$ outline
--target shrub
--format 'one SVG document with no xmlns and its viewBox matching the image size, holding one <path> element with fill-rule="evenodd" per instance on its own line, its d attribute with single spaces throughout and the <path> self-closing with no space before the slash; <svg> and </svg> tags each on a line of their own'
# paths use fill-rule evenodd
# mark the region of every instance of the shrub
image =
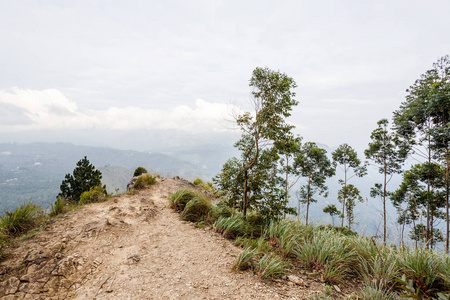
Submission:
<svg viewBox="0 0 450 300">
<path fill-rule="evenodd" d="M 271 253 L 267 253 L 259 260 L 256 266 L 256 270 L 259 276 L 263 279 L 273 278 L 285 274 L 287 263 L 280 257 Z"/>
<path fill-rule="evenodd" d="M 199 187 L 203 189 L 212 193 L 215 193 L 216 191 L 213 186 L 212 183 L 208 182 L 204 182 L 202 179 L 198 178 L 193 181 L 193 183 L 194 185 Z"/>
<path fill-rule="evenodd" d="M 397 254 L 392 248 L 388 247 L 382 247 L 376 255 L 370 258 L 364 258 L 361 256 L 358 257 L 360 271 L 359 272 L 363 279 L 366 284 L 378 289 L 388 289 L 388 290 L 392 289 L 395 282 L 395 278 L 399 275 L 398 270 L 397 258 Z"/>
<path fill-rule="evenodd" d="M 134 177 L 139 176 L 145 173 L 148 173 L 146 169 L 142 167 L 139 167 L 135 169 L 134 173 L 133 177 L 134 175 Z"/>
<path fill-rule="evenodd" d="M 65 198 L 58 196 L 56 200 L 54 206 L 52 203 L 51 208 L 49 215 L 51 217 L 53 217 L 63 213 L 67 210 L 66 208 L 67 202 Z"/>
<path fill-rule="evenodd" d="M 134 188 L 137 189 L 142 189 L 147 186 L 150 186 L 156 184 L 156 177 L 153 176 L 149 174 L 145 174 L 138 177 L 134 185 Z"/>
<path fill-rule="evenodd" d="M 182 211 L 185 207 L 188 202 L 196 196 L 196 192 L 190 189 L 179 189 L 171 194 L 169 197 L 169 206 L 177 211 Z"/>
<path fill-rule="evenodd" d="M 100 202 L 105 200 L 107 194 L 105 188 L 100 185 L 98 185 L 94 187 L 91 187 L 89 191 L 84 192 L 80 197 L 80 204 L 86 204 L 91 203 Z"/>
<path fill-rule="evenodd" d="M 186 221 L 197 222 L 203 221 L 209 213 L 212 207 L 210 200 L 204 195 L 198 192 L 195 197 L 190 200 L 186 205 L 184 209 L 181 214 L 182 219 Z"/>
<path fill-rule="evenodd" d="M 270 244 L 277 248 L 280 252 L 283 257 L 289 257 L 294 255 L 294 250 L 297 248 L 299 240 L 301 239 L 301 233 L 297 223 L 291 221 L 283 220 L 278 222 L 271 222 L 265 231 L 264 236 L 268 239 Z"/>
<path fill-rule="evenodd" d="M 4 235 L 15 237 L 20 235 L 36 227 L 39 222 L 41 215 L 39 206 L 35 205 L 31 200 L 26 204 L 25 203 L 18 207 L 12 212 L 5 212 L 4 216 L 0 217 L 0 228 Z"/>
</svg>

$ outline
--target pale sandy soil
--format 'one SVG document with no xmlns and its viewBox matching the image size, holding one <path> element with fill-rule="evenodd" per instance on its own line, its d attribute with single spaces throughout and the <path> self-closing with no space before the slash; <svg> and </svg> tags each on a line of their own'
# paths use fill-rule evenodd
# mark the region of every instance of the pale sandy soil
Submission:
<svg viewBox="0 0 450 300">
<path fill-rule="evenodd" d="M 271 299 L 308 299 L 310 295 L 323 291 L 325 284 L 318 281 L 304 279 L 306 284 L 297 285 L 288 280 L 265 283 L 250 272 L 235 272 L 231 268 L 241 249 L 211 230 L 195 228 L 193 224 L 180 220 L 179 215 L 168 208 L 168 194 L 189 184 L 182 180 L 163 178 L 156 185 L 129 195 L 122 195 L 101 203 L 91 204 L 72 212 L 48 225 L 45 230 L 16 245 L 8 259 L 0 265 L 0 299 Z"/>
</svg>

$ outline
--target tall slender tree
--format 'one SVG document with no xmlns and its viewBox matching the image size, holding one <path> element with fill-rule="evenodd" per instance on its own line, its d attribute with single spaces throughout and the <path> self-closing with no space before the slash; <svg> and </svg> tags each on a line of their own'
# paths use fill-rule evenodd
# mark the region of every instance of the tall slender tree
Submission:
<svg viewBox="0 0 450 300">
<path fill-rule="evenodd" d="M 345 217 L 346 205 L 346 200 L 348 192 L 347 187 L 348 181 L 352 178 L 356 176 L 361 177 L 367 174 L 367 169 L 365 164 L 362 164 L 361 160 L 359 159 L 356 151 L 352 147 L 347 144 L 341 144 L 332 154 L 333 165 L 336 169 L 337 165 L 344 173 L 344 179 L 339 179 L 339 183 L 342 185 L 341 194 L 342 197 L 340 201 L 342 202 L 341 226 L 343 226 Z M 357 190 L 356 188 L 351 190 L 353 191 Z M 359 190 L 358 193 L 359 196 Z"/>
<path fill-rule="evenodd" d="M 445 180 L 446 222 L 447 227 L 446 240 L 446 251 L 448 254 L 449 248 L 449 181 L 450 157 L 450 127 L 449 123 L 450 119 L 450 57 L 446 55 L 433 64 L 433 68 L 425 72 L 407 91 L 406 100 L 401 104 L 400 109 L 394 113 L 394 121 L 397 132 L 414 146 L 422 144 L 426 147 L 425 151 L 414 149 L 414 152 L 425 157 L 428 163 L 432 163 L 433 159 L 444 162 L 445 166 Z M 427 233 L 430 233 L 430 224 L 427 223 Z"/>
<path fill-rule="evenodd" d="M 318 201 L 312 197 L 317 193 L 326 197 L 328 194 L 328 188 L 325 184 L 326 178 L 333 176 L 335 173 L 335 169 L 326 155 L 326 150 L 318 147 L 314 142 L 307 142 L 302 146 L 298 156 L 295 158 L 294 167 L 302 177 L 306 177 L 307 183 L 301 187 L 300 191 L 302 202 L 306 204 L 306 224 L 308 224 L 309 214 L 309 207 L 311 202 L 316 202 Z"/>
<path fill-rule="evenodd" d="M 365 151 L 366 158 L 374 161 L 379 167 L 379 172 L 384 175 L 382 196 L 383 212 L 383 242 L 386 243 L 387 231 L 387 224 L 386 201 L 388 194 L 386 186 L 392 178 L 392 175 L 401 171 L 401 165 L 407 157 L 407 149 L 400 140 L 396 137 L 394 133 L 389 132 L 388 125 L 389 123 L 387 119 L 383 119 L 377 122 L 378 126 L 372 133 L 371 138 L 372 142 L 369 143 L 369 147 Z"/>
</svg>

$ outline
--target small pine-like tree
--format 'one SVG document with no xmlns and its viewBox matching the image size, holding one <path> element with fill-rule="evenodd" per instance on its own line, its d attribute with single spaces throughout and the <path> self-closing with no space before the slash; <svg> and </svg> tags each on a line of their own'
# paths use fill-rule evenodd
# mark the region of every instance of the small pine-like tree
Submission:
<svg viewBox="0 0 450 300">
<path fill-rule="evenodd" d="M 76 167 L 73 172 L 73 174 L 66 174 L 65 178 L 62 182 L 60 187 L 61 193 L 57 196 L 63 197 L 69 201 L 72 202 L 78 203 L 80 199 L 82 193 L 90 190 L 90 188 L 101 184 L 102 175 L 100 171 L 95 169 L 95 168 L 89 161 L 86 156 L 78 162 Z"/>
</svg>

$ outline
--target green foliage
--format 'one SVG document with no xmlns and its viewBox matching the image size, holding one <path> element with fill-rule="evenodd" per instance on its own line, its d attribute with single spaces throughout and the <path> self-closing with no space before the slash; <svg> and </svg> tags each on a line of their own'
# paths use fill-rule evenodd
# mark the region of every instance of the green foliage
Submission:
<svg viewBox="0 0 450 300">
<path fill-rule="evenodd" d="M 344 204 L 345 211 L 347 216 L 348 224 L 348 228 L 351 229 L 351 224 L 353 223 L 354 217 L 353 210 L 356 204 L 356 201 L 362 202 L 364 201 L 360 194 L 359 190 L 353 185 L 352 184 L 348 184 L 344 186 L 338 191 L 338 201 Z"/>
<path fill-rule="evenodd" d="M 402 299 L 393 293 L 387 292 L 384 288 L 377 286 L 376 286 L 369 284 L 365 284 L 361 290 L 356 294 L 356 299 L 367 300 L 399 300 Z"/>
<path fill-rule="evenodd" d="M 105 188 L 100 185 L 96 185 L 98 186 L 91 187 L 89 191 L 84 192 L 80 197 L 80 199 L 79 204 L 84 204 L 100 202 L 104 201 L 106 199 L 107 195 Z"/>
<path fill-rule="evenodd" d="M 213 228 L 215 232 L 221 233 L 225 238 L 233 239 L 239 236 L 245 236 L 247 233 L 246 226 L 242 216 L 238 215 L 233 215 L 227 218 L 223 217 L 219 217 L 219 219 L 213 224 Z"/>
<path fill-rule="evenodd" d="M 412 280 L 413 286 L 417 293 L 421 293 L 425 296 L 429 296 L 433 293 L 434 289 L 441 290 L 442 286 L 441 287 L 442 282 L 438 272 L 439 268 L 439 261 L 434 253 L 422 248 L 418 249 L 414 251 L 406 248 L 399 253 L 399 258 L 398 262 L 399 266 L 399 272 L 405 275 L 408 280 Z"/>
<path fill-rule="evenodd" d="M 15 237 L 27 232 L 37 226 L 42 216 L 40 213 L 41 212 L 39 206 L 35 205 L 30 199 L 30 201 L 19 206 L 12 212 L 5 212 L 4 215 L 0 217 L 0 230 L 3 235 L 11 237 Z"/>
<path fill-rule="evenodd" d="M 251 247 L 246 247 L 241 253 L 238 257 L 236 261 L 233 265 L 232 268 L 236 270 L 243 271 L 247 271 L 245 270 L 251 269 L 253 270 L 255 266 L 255 258 L 258 252 L 257 250 Z"/>
<path fill-rule="evenodd" d="M 275 255 L 272 253 L 267 253 L 256 263 L 255 270 L 262 279 L 274 278 L 285 274 L 288 264 L 284 261 L 282 257 Z"/>
<path fill-rule="evenodd" d="M 357 255 L 355 250 L 347 243 L 346 239 L 338 235 L 331 231 L 321 230 L 316 232 L 311 240 L 306 240 L 297 247 L 294 251 L 295 254 L 302 263 L 308 268 L 313 269 L 322 270 L 324 279 L 328 282 L 333 283 L 338 283 L 346 276 L 353 272 L 353 265 L 355 264 Z"/>
<path fill-rule="evenodd" d="M 134 185 L 134 188 L 137 189 L 142 189 L 148 186 L 150 186 L 156 184 L 156 177 L 153 176 L 149 174 L 145 174 L 138 177 Z"/>
<path fill-rule="evenodd" d="M 212 208 L 212 205 L 208 197 L 198 192 L 186 205 L 181 214 L 182 219 L 186 221 L 197 222 L 204 221 L 207 217 Z"/>
<path fill-rule="evenodd" d="M 196 178 L 193 182 L 194 185 L 199 187 L 203 189 L 212 193 L 214 193 L 217 191 L 214 188 L 212 183 L 210 182 L 205 182 L 201 179 L 200 178 Z"/>
<path fill-rule="evenodd" d="M 137 168 L 136 168 L 133 175 L 134 177 L 139 176 L 145 173 L 148 173 L 146 169 L 143 167 L 139 167 Z"/>
<path fill-rule="evenodd" d="M 58 196 L 54 204 L 51 205 L 51 209 L 49 215 L 51 217 L 53 217 L 63 213 L 66 212 L 67 208 L 66 209 L 67 201 L 65 198 Z"/>
<path fill-rule="evenodd" d="M 102 175 L 100 171 L 95 169 L 95 168 L 89 161 L 86 156 L 78 162 L 76 167 L 73 172 L 73 174 L 66 174 L 65 178 L 60 186 L 61 192 L 58 196 L 64 197 L 69 201 L 77 203 L 79 202 L 81 194 L 84 192 L 89 191 L 91 187 L 101 184 Z"/>
<path fill-rule="evenodd" d="M 301 148 L 299 154 L 295 157 L 294 168 L 298 171 L 300 175 L 307 178 L 307 183 L 301 187 L 300 194 L 301 202 L 306 203 L 307 207 L 306 214 L 306 223 L 308 223 L 309 215 L 309 206 L 311 202 L 318 202 L 312 197 L 317 193 L 326 197 L 328 196 L 328 188 L 325 184 L 326 179 L 334 175 L 335 173 L 335 169 L 326 155 L 326 150 L 318 147 L 314 142 L 306 142 Z"/>
<path fill-rule="evenodd" d="M 187 203 L 196 196 L 196 192 L 193 190 L 185 188 L 186 189 L 180 189 L 172 193 L 169 197 L 169 206 L 177 211 L 183 211 Z"/>
<path fill-rule="evenodd" d="M 297 223 L 290 221 L 284 220 L 279 222 L 271 222 L 267 228 L 264 235 L 266 239 L 268 239 L 270 244 L 284 257 L 293 257 L 295 254 L 295 250 L 298 246 L 298 243 L 302 237 L 302 233 Z"/>
</svg>

